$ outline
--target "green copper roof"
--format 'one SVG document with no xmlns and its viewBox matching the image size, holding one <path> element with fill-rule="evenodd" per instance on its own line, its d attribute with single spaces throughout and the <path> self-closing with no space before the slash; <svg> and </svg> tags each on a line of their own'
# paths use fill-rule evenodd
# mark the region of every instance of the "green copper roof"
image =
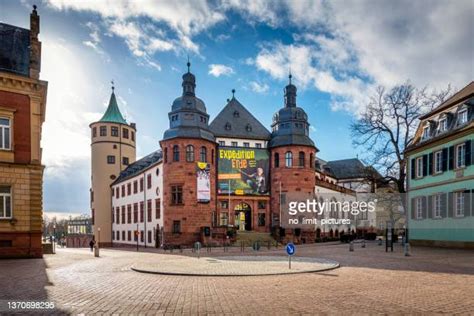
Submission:
<svg viewBox="0 0 474 316">
<path fill-rule="evenodd" d="M 118 107 L 118 106 L 114 92 L 112 92 L 109 103 L 108 107 L 102 118 L 98 121 L 103 122 L 109 122 L 127 124 L 127 123 L 123 117 Z"/>
</svg>

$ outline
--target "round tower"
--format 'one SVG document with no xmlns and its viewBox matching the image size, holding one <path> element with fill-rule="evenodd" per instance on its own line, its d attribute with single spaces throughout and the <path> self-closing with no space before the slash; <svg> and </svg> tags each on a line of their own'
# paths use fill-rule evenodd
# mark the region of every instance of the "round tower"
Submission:
<svg viewBox="0 0 474 316">
<path fill-rule="evenodd" d="M 314 163 L 316 154 L 318 150 L 309 136 L 309 124 L 307 115 L 303 109 L 297 106 L 296 101 L 296 97 L 297 87 L 291 83 L 292 77 L 290 73 L 289 78 L 289 83 L 285 88 L 285 106 L 275 113 L 273 118 L 271 139 L 268 146 L 271 154 L 271 208 L 272 216 L 275 220 L 274 222 L 279 230 L 276 232 L 285 240 L 299 242 L 304 238 L 309 241 L 313 236 L 314 232 L 304 231 L 300 229 L 285 229 L 285 223 L 280 222 L 280 204 L 280 200 L 284 201 L 286 197 L 291 198 L 291 195 L 313 197 L 315 184 L 315 176 Z"/>
<path fill-rule="evenodd" d="M 91 182 L 90 197 L 94 239 L 102 246 L 110 246 L 112 241 L 111 235 L 112 227 L 111 183 L 118 177 L 121 171 L 136 160 L 136 128 L 134 123 L 128 124 L 120 112 L 114 92 L 114 87 L 112 87 L 112 92 L 107 110 L 99 121 L 90 124 L 91 132 Z"/>
<path fill-rule="evenodd" d="M 209 234 L 216 208 L 216 145 L 214 136 L 209 129 L 209 119 L 204 102 L 195 95 L 196 82 L 195 77 L 190 71 L 190 63 L 188 62 L 188 71 L 183 76 L 182 86 L 183 90 L 182 95 L 175 100 L 169 113 L 169 129 L 164 132 L 163 139 L 160 143 L 163 153 L 163 184 L 164 244 L 171 245 L 189 245 L 199 240 L 205 242 L 210 238 Z"/>
</svg>

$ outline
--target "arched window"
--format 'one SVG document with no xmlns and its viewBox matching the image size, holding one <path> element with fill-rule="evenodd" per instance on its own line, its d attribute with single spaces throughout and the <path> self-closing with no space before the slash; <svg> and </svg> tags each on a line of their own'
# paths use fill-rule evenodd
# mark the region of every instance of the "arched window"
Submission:
<svg viewBox="0 0 474 316">
<path fill-rule="evenodd" d="M 207 162 L 207 148 L 204 146 L 202 146 L 200 152 L 200 161 L 203 162 Z"/>
<path fill-rule="evenodd" d="M 299 154 L 299 167 L 304 167 L 305 163 L 305 153 L 302 151 L 300 151 Z"/>
<path fill-rule="evenodd" d="M 292 153 L 293 152 L 289 151 L 285 153 L 285 163 L 286 167 L 292 167 L 293 161 Z"/>
<path fill-rule="evenodd" d="M 173 148 L 173 160 L 174 162 L 178 162 L 180 158 L 179 147 L 178 145 L 174 145 Z"/>
<path fill-rule="evenodd" d="M 168 161 L 168 150 L 166 147 L 164 150 L 164 162 L 167 163 Z"/>
<path fill-rule="evenodd" d="M 187 145 L 186 148 L 186 161 L 189 162 L 193 162 L 194 160 L 194 146 L 192 145 Z"/>
<path fill-rule="evenodd" d="M 312 168 L 313 168 L 313 159 L 314 161 L 313 153 L 310 153 L 309 167 Z"/>
<path fill-rule="evenodd" d="M 274 167 L 279 167 L 279 153 L 275 153 L 274 156 Z"/>
</svg>

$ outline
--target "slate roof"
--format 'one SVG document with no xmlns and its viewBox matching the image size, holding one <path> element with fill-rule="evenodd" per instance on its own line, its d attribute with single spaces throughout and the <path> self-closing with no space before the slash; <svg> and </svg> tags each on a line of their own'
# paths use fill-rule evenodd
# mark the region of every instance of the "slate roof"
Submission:
<svg viewBox="0 0 474 316">
<path fill-rule="evenodd" d="M 22 75 L 25 76 L 29 76 L 30 54 L 30 30 L 7 24 L 0 23 L 0 71 L 4 71 Z"/>
<path fill-rule="evenodd" d="M 329 169 L 330 173 L 334 175 L 338 179 L 347 179 L 366 178 L 372 174 L 377 178 L 381 178 L 380 174 L 376 170 L 371 167 L 366 167 L 359 159 L 355 158 L 350 158 L 352 159 L 347 159 L 331 161 L 327 162 L 325 166 Z"/>
<path fill-rule="evenodd" d="M 271 135 L 269 131 L 234 97 L 233 97 L 213 120 L 209 126 L 212 133 L 217 137 L 244 138 L 248 139 L 269 140 Z"/>
<path fill-rule="evenodd" d="M 109 102 L 108 108 L 107 109 L 103 116 L 99 121 L 102 122 L 110 122 L 115 123 L 128 124 L 127 123 L 123 117 L 118 107 L 118 106 L 114 92 L 112 92 Z"/>
<path fill-rule="evenodd" d="M 137 175 L 146 169 L 162 161 L 162 150 L 157 150 L 142 158 L 129 165 L 126 169 L 121 172 L 119 176 L 111 185 L 111 186 L 119 183 L 133 177 Z"/>
<path fill-rule="evenodd" d="M 452 96 L 444 102 L 434 109 L 428 113 L 421 116 L 420 119 L 421 120 L 425 119 L 429 117 L 434 114 L 438 113 L 461 101 L 470 97 L 474 92 L 474 81 L 471 81 L 469 84 L 457 92 Z"/>
</svg>

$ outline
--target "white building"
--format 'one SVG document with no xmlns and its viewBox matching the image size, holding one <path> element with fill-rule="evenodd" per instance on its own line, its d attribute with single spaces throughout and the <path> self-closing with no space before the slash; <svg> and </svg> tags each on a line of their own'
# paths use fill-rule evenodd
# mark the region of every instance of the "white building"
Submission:
<svg viewBox="0 0 474 316">
<path fill-rule="evenodd" d="M 162 194 L 163 190 L 162 165 L 162 156 L 161 149 L 150 154 L 128 166 L 111 185 L 112 193 L 112 243 L 115 245 L 136 245 L 148 247 L 160 247 L 163 243 L 162 233 L 163 221 L 163 201 Z"/>
</svg>

